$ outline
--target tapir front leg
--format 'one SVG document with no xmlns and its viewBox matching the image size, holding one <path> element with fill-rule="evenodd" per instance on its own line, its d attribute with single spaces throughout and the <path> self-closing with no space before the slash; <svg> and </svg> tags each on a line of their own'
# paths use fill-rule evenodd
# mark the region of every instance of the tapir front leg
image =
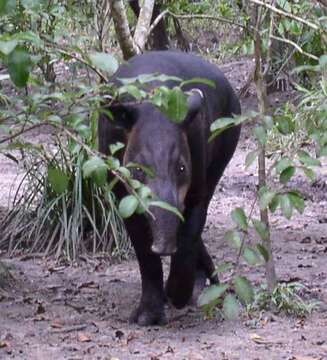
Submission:
<svg viewBox="0 0 327 360">
<path fill-rule="evenodd" d="M 142 293 L 140 302 L 137 308 L 131 313 L 130 321 L 139 325 L 145 326 L 154 325 L 163 325 L 167 322 L 164 310 L 164 306 L 166 298 L 163 287 L 163 271 L 160 256 L 153 254 L 150 249 L 151 241 L 148 228 L 144 221 L 143 217 L 135 215 L 133 218 L 127 220 L 126 223 L 127 229 L 130 235 L 133 246 L 135 250 L 139 265 L 141 275 L 142 289 Z"/>
<path fill-rule="evenodd" d="M 202 242 L 201 235 L 206 220 L 207 204 L 200 204 L 186 211 L 184 223 L 181 226 L 178 233 L 177 248 L 178 248 L 176 254 L 172 256 L 170 271 L 166 286 L 166 292 L 173 305 L 178 308 L 181 308 L 187 304 L 192 295 L 197 273 L 199 269 L 201 255 L 205 250 L 206 260 L 205 268 L 203 269 L 206 275 L 213 267 L 211 259 Z"/>
</svg>

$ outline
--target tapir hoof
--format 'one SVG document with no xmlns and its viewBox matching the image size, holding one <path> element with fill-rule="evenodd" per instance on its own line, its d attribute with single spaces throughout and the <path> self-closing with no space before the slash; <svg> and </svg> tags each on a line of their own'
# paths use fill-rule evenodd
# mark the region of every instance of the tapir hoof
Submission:
<svg viewBox="0 0 327 360">
<path fill-rule="evenodd" d="M 192 292 L 193 286 L 183 287 L 181 285 L 178 287 L 173 285 L 178 285 L 176 284 L 168 281 L 166 285 L 166 293 L 168 298 L 171 303 L 175 308 L 180 309 L 186 306 L 188 303 L 192 295 Z"/>
<path fill-rule="evenodd" d="M 145 308 L 141 305 L 133 311 L 130 317 L 130 323 L 135 323 L 141 326 L 161 325 L 160 326 L 167 324 L 167 320 L 163 308 L 162 310 L 158 310 L 158 309 L 153 310 L 146 308 Z"/>
</svg>

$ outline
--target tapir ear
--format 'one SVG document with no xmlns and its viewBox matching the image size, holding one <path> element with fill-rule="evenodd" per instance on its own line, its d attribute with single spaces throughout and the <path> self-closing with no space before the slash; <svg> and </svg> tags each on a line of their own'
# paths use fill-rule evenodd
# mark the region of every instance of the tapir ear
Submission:
<svg viewBox="0 0 327 360">
<path fill-rule="evenodd" d="M 201 90 L 196 88 L 191 90 L 187 100 L 188 110 L 186 117 L 182 124 L 184 126 L 188 126 L 193 120 L 202 108 L 204 104 L 204 95 L 202 91 Z"/>
<path fill-rule="evenodd" d="M 117 104 L 113 104 L 105 110 L 109 111 L 110 120 L 114 122 L 117 126 L 118 127 L 124 129 L 128 131 L 132 128 L 136 121 L 137 117 L 137 110 L 136 108 L 129 105 L 118 103 Z"/>
</svg>

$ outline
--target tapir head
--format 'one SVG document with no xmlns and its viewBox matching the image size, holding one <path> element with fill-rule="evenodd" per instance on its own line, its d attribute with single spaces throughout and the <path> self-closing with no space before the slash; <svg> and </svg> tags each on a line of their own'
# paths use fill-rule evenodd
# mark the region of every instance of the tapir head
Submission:
<svg viewBox="0 0 327 360">
<path fill-rule="evenodd" d="M 186 132 L 188 127 L 201 109 L 204 97 L 200 91 L 193 91 L 188 100 L 188 114 L 182 123 L 178 124 L 173 123 L 151 104 L 144 104 L 133 107 L 120 106 L 113 111 L 114 117 L 125 129 L 127 133 L 127 142 L 124 157 L 124 163 L 134 162 L 150 167 L 154 173 L 153 177 L 148 176 L 139 168 L 133 168 L 133 177 L 149 187 L 155 196 L 175 207 L 183 214 L 185 199 L 191 183 L 192 171 L 191 155 Z M 148 218 L 153 240 L 151 250 L 158 255 L 171 255 L 177 250 L 177 233 L 180 220 L 174 213 L 158 207 L 153 206 L 149 209 L 154 216 Z"/>
</svg>

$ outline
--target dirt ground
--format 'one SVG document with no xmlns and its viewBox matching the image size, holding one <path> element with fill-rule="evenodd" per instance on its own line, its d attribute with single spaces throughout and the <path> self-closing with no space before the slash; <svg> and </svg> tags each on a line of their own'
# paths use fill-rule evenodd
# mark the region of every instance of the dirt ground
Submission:
<svg viewBox="0 0 327 360">
<path fill-rule="evenodd" d="M 15 280 L 11 287 L 0 293 L 0 359 L 92 359 L 123 360 L 127 359 L 230 360 L 238 359 L 253 360 L 271 359 L 306 360 L 327 359 L 327 166 L 321 170 L 316 182 L 310 185 L 304 177 L 297 175 L 291 183 L 305 193 L 308 200 L 304 215 L 297 214 L 288 222 L 278 213 L 271 218 L 275 260 L 279 279 L 286 281 L 299 281 L 307 287 L 305 294 L 307 298 L 319 300 L 322 305 L 308 317 L 303 319 L 264 311 L 254 314 L 243 314 L 239 321 L 226 321 L 219 317 L 205 321 L 200 309 L 191 306 L 179 311 L 167 306 L 168 325 L 161 327 L 139 327 L 128 323 L 129 314 L 136 305 L 140 294 L 140 278 L 136 261 L 132 259 L 121 262 L 109 262 L 108 257 L 100 255 L 76 265 L 64 266 L 56 264 L 52 259 L 24 256 L 9 258 L 3 253 L 0 258 L 10 267 Z M 232 258 L 233 254 L 224 241 L 222 235 L 231 226 L 230 213 L 235 206 L 243 206 L 248 210 L 253 200 L 257 180 L 254 165 L 246 170 L 244 166 L 245 154 L 254 146 L 249 131 L 245 129 L 236 153 L 216 191 L 210 207 L 204 234 L 204 239 L 216 263 Z M 17 174 L 17 170 L 9 160 L 1 156 L 0 192 L 2 209 L 6 206 L 9 195 L 10 184 Z M 236 88 L 247 79 L 240 63 L 223 67 L 227 77 L 231 77 Z M 260 284 L 264 276 L 263 267 L 249 268 L 244 265 L 244 271 L 255 284 Z M 243 108 L 252 108 L 256 105 L 251 96 L 243 101 Z M 277 93 L 271 96 L 274 103 L 284 101 L 287 95 Z M 236 69 L 238 73 L 237 79 L 232 76 Z"/>
</svg>

